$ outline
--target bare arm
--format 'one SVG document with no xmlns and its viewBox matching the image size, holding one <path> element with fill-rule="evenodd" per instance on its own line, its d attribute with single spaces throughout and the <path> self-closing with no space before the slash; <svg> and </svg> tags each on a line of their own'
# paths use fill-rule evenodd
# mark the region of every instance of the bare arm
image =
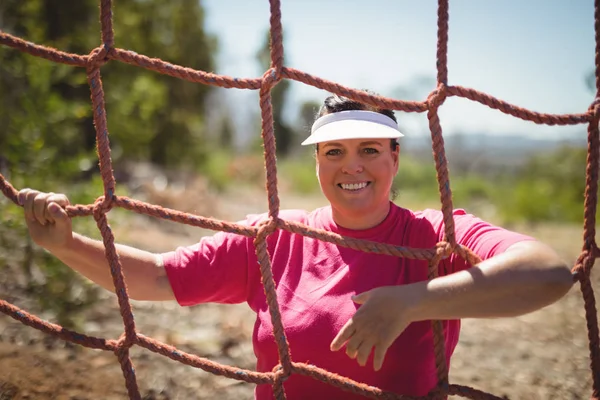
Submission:
<svg viewBox="0 0 600 400">
<path fill-rule="evenodd" d="M 163 267 L 161 257 L 152 253 L 124 245 L 116 244 L 117 250 L 130 297 L 136 300 L 147 300 L 158 301 L 175 299 L 174 295 Z M 61 248 L 50 250 L 60 260 L 73 269 L 107 290 L 114 292 L 114 286 L 109 264 L 106 258 L 104 244 L 100 241 L 94 240 L 73 232 L 73 238 L 69 245 Z"/>
<path fill-rule="evenodd" d="M 104 244 L 99 241 L 88 238 L 73 232 L 71 222 L 63 208 L 70 203 L 64 195 L 49 193 L 42 193 L 28 189 L 23 189 L 19 194 L 19 199 L 24 208 L 25 216 L 30 235 L 35 243 L 45 248 L 71 268 L 109 291 L 114 292 L 114 285 L 108 262 L 106 258 Z M 159 255 L 127 246 L 117 244 L 116 246 L 130 297 L 136 300 L 174 300 L 175 298 Z"/>
<path fill-rule="evenodd" d="M 573 284 L 572 274 L 565 264 L 552 249 L 542 243 L 534 241 L 525 241 L 514 244 L 503 253 L 484 261 L 472 268 L 426 282 L 413 284 L 414 296 L 421 299 L 415 306 L 413 312 L 413 320 L 507 317 L 518 316 L 541 308 L 553 303 L 564 296 Z"/>
<path fill-rule="evenodd" d="M 570 271 L 551 248 L 539 242 L 519 242 L 504 252 L 469 269 L 431 280 L 406 285 L 381 287 L 362 293 L 352 299 L 362 305 L 355 314 L 344 326 L 331 343 L 331 349 L 335 351 L 346 345 L 346 353 L 364 366 L 373 347 L 375 348 L 374 369 L 380 369 L 387 349 L 409 324 L 416 321 L 474 318 L 512 317 L 534 311 L 555 302 L 565 295 L 573 285 L 573 279 Z"/>
</svg>

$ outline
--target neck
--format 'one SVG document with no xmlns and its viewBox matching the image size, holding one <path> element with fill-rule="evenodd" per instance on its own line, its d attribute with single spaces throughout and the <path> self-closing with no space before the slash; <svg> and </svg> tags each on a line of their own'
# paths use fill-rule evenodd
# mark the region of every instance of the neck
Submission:
<svg viewBox="0 0 600 400">
<path fill-rule="evenodd" d="M 385 206 L 379 207 L 372 212 L 366 213 L 361 211 L 353 212 L 344 212 L 335 208 L 332 205 L 332 216 L 334 221 L 337 225 L 347 229 L 358 230 L 364 230 L 372 228 L 378 225 L 385 220 L 390 211 L 390 202 L 388 201 Z"/>
</svg>

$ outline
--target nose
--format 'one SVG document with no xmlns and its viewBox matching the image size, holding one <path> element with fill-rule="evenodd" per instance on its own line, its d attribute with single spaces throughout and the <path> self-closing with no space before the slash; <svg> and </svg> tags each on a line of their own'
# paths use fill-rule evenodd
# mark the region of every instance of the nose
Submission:
<svg viewBox="0 0 600 400">
<path fill-rule="evenodd" d="M 348 156 L 345 161 L 342 167 L 342 172 L 346 174 L 354 175 L 363 172 L 364 168 L 364 167 L 360 158 L 356 156 Z"/>
</svg>

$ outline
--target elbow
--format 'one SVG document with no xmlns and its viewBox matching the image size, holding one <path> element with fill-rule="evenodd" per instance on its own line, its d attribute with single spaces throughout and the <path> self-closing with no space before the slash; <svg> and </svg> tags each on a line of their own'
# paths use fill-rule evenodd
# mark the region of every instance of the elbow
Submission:
<svg viewBox="0 0 600 400">
<path fill-rule="evenodd" d="M 574 283 L 573 275 L 570 269 L 554 250 L 540 242 L 535 241 L 531 242 L 520 242 L 510 248 L 512 254 L 517 258 L 519 264 L 531 273 L 529 277 L 536 287 L 539 298 L 544 305 L 548 305 L 557 301 L 566 295 L 572 287 Z"/>
<path fill-rule="evenodd" d="M 553 303 L 559 300 L 567 294 L 574 284 L 574 280 L 571 271 L 565 263 L 561 261 L 558 261 L 546 269 L 545 274 L 541 277 L 542 289 L 545 294 L 549 304 Z"/>
</svg>

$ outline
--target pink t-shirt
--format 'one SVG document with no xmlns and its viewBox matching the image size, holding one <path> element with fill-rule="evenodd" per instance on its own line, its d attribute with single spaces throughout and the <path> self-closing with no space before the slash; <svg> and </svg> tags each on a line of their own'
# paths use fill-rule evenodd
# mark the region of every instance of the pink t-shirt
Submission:
<svg viewBox="0 0 600 400">
<path fill-rule="evenodd" d="M 372 369 L 372 354 L 365 368 L 348 357 L 343 349 L 337 352 L 330 351 L 329 346 L 334 337 L 358 308 L 350 296 L 381 286 L 409 284 L 427 279 L 427 262 L 371 253 L 366 253 L 284 231 L 277 231 L 268 238 L 268 246 L 282 319 L 293 361 L 312 364 L 363 383 L 401 394 L 418 396 L 427 394 L 437 383 L 431 324 L 427 321 L 411 323 L 388 350 L 382 369 L 376 372 Z M 270 372 L 279 362 L 271 321 L 252 239 L 241 235 L 219 232 L 213 236 L 202 238 L 198 244 L 164 254 L 163 259 L 167 274 L 179 305 L 186 306 L 207 302 L 230 303 L 247 302 L 257 316 L 253 334 L 253 343 L 259 372 Z M 390 212 L 382 223 L 370 229 L 357 231 L 337 226 L 333 220 L 330 206 L 310 212 L 295 210 L 280 211 L 280 218 L 301 222 L 310 227 L 324 229 L 346 236 L 407 247 L 430 248 L 443 239 L 442 213 L 436 209 L 415 213 L 392 204 Z M 531 238 L 493 226 L 458 209 L 454 213 L 457 241 L 471 249 L 484 260 L 504 251 L 514 243 Z M 295 374 L 284 383 L 287 399 L 353 399 L 363 398 L 311 378 Z M 452 354 L 459 339 L 460 320 L 444 321 L 447 361 Z M 470 267 L 462 258 L 454 255 L 440 264 L 440 276 Z M 256 399 L 273 399 L 271 385 L 256 385 Z M 253 215 L 244 222 L 253 226 L 266 219 L 267 215 Z"/>
</svg>

